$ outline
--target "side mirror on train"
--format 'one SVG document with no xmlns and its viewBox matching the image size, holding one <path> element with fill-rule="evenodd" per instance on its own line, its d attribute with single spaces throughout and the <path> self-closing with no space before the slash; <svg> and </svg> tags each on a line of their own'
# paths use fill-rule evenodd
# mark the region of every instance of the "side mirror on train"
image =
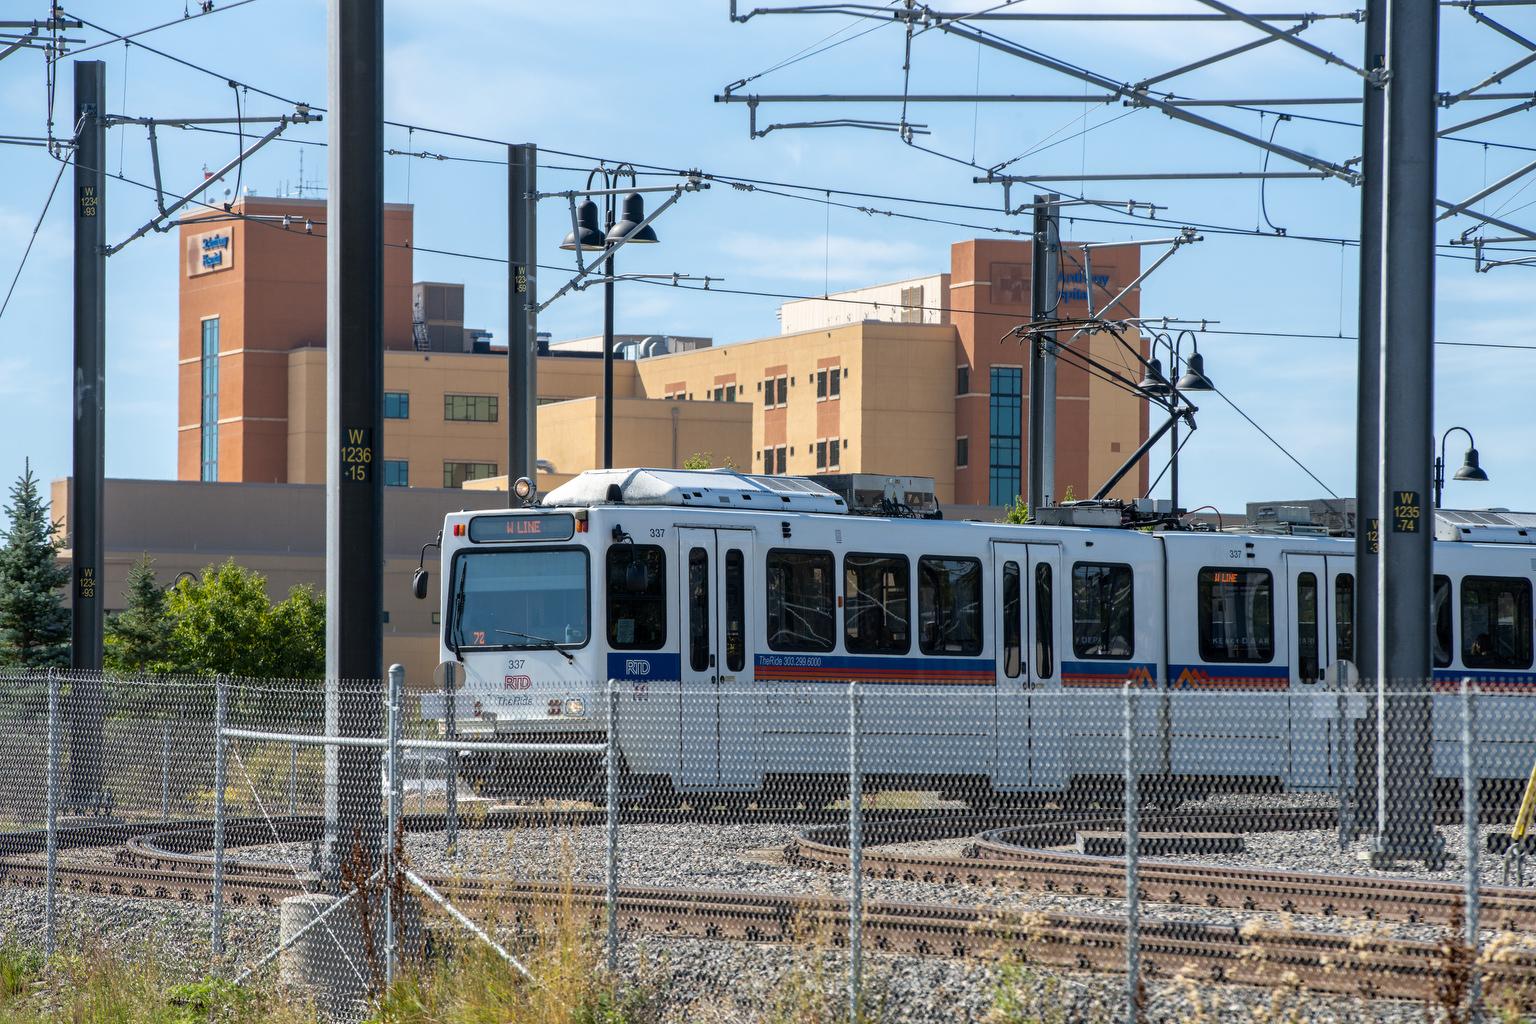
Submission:
<svg viewBox="0 0 1536 1024">
<path fill-rule="evenodd" d="M 424 567 L 418 567 L 413 573 L 411 584 L 411 590 L 414 597 L 419 600 L 424 600 L 428 595 L 429 573 Z"/>
</svg>

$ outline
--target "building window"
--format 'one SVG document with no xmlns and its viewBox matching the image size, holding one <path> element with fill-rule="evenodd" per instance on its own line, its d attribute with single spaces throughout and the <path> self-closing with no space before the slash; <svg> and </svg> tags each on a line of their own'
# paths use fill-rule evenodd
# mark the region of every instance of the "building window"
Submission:
<svg viewBox="0 0 1536 1024">
<path fill-rule="evenodd" d="M 839 367 L 835 366 L 828 370 L 828 395 L 829 399 L 836 399 L 840 398 L 840 381 L 846 374 L 846 370 L 840 370 Z"/>
<path fill-rule="evenodd" d="M 1022 369 L 1017 367 L 993 367 L 990 372 L 990 425 L 989 502 L 994 505 L 1012 505 L 1021 491 L 1021 445 Z"/>
<path fill-rule="evenodd" d="M 466 481 L 490 478 L 498 474 L 496 463 L 476 462 L 445 462 L 443 464 L 443 488 L 461 488 Z"/>
<path fill-rule="evenodd" d="M 384 392 L 384 419 L 409 419 L 409 392 Z"/>
<path fill-rule="evenodd" d="M 815 445 L 816 453 L 816 469 L 821 470 L 827 469 L 827 442 L 824 440 L 818 440 Z"/>
<path fill-rule="evenodd" d="M 956 468 L 964 468 L 968 466 L 968 437 L 961 436 L 956 439 L 955 458 Z"/>
<path fill-rule="evenodd" d="M 788 392 L 788 380 L 787 376 L 778 376 L 775 382 L 776 389 L 775 406 L 780 407 L 787 406 Z"/>
<path fill-rule="evenodd" d="M 201 377 L 201 480 L 206 481 L 218 481 L 218 424 L 219 408 L 218 397 L 219 375 L 220 320 L 215 317 L 202 321 Z"/>
<path fill-rule="evenodd" d="M 383 482 L 385 486 L 399 486 L 404 487 L 409 486 L 409 464 L 407 460 L 393 460 L 385 459 L 383 463 Z"/>
<path fill-rule="evenodd" d="M 840 469 L 840 440 L 835 438 L 828 441 L 828 454 L 827 459 L 829 468 L 834 469 Z"/>
<path fill-rule="evenodd" d="M 787 447 L 782 445 L 777 447 L 777 467 L 775 472 L 779 474 L 785 474 L 787 471 Z"/>
<path fill-rule="evenodd" d="M 449 394 L 444 396 L 444 420 L 452 421 L 497 422 L 499 409 L 499 400 L 498 396 Z"/>
<path fill-rule="evenodd" d="M 827 371 L 824 369 L 818 369 L 815 374 L 816 384 L 816 396 L 818 401 L 826 400 L 828 392 Z"/>
<path fill-rule="evenodd" d="M 967 395 L 970 391 L 970 375 L 968 366 L 956 366 L 956 395 Z"/>
</svg>

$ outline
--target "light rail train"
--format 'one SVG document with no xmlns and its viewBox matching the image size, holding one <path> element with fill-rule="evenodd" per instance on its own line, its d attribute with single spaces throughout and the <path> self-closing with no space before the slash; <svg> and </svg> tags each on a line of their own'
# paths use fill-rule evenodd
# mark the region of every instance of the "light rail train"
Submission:
<svg viewBox="0 0 1536 1024">
<path fill-rule="evenodd" d="M 462 685 L 451 697 L 458 734 L 568 742 L 606 735 L 609 679 L 618 692 L 616 737 L 626 772 L 677 794 L 762 794 L 847 773 L 850 679 L 861 682 L 862 768 L 876 778 L 930 781 L 940 789 L 997 794 L 1049 793 L 1121 771 L 1128 680 L 1135 683 L 1134 746 L 1145 772 L 1173 777 L 1264 779 L 1298 791 L 1336 788 L 1353 757 L 1350 744 L 1365 701 L 1346 695 L 1354 642 L 1353 541 L 1324 536 L 1009 525 L 853 514 L 842 498 L 809 479 L 707 471 L 639 469 L 586 472 L 523 509 L 452 513 L 441 534 L 441 657 L 461 666 Z M 1433 607 L 1425 610 L 1434 648 L 1432 771 L 1437 778 L 1460 778 L 1460 682 L 1478 686 L 1478 771 L 1486 778 L 1525 779 L 1536 756 L 1536 677 L 1532 636 L 1536 530 L 1468 522 L 1435 543 Z M 424 694 L 423 713 L 444 719 L 449 697 Z"/>
</svg>

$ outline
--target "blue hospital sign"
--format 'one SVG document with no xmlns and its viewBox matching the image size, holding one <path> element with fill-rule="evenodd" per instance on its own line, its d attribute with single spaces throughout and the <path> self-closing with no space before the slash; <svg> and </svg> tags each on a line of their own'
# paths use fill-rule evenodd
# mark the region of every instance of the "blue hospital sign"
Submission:
<svg viewBox="0 0 1536 1024">
<path fill-rule="evenodd" d="M 228 269 L 234 265 L 234 248 L 232 227 L 226 226 L 216 230 L 187 237 L 186 270 L 188 276 L 195 276 Z"/>
</svg>

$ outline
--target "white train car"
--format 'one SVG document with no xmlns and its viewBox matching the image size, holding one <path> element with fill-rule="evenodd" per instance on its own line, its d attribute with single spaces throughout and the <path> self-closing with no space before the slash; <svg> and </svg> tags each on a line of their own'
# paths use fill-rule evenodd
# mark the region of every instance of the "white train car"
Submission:
<svg viewBox="0 0 1536 1024">
<path fill-rule="evenodd" d="M 1177 776 L 1262 777 L 1299 790 L 1337 787 L 1350 705 L 1337 687 L 1353 646 L 1353 542 L 1333 538 L 966 523 L 851 515 L 840 498 L 811 481 L 725 471 L 642 470 L 589 471 L 526 509 L 450 514 L 442 532 L 442 658 L 461 663 L 465 682 L 452 699 L 460 732 L 566 741 L 605 733 L 607 679 L 619 688 L 617 736 L 627 770 L 689 793 L 756 793 L 787 780 L 830 779 L 847 770 L 848 680 L 864 683 L 862 763 L 871 774 L 1007 793 L 1051 791 L 1121 770 L 1126 681 L 1138 684 L 1136 727 L 1144 772 Z M 1481 769 L 1489 775 L 1523 779 L 1536 755 L 1536 729 L 1515 691 L 1533 685 L 1531 587 L 1536 567 L 1523 532 L 1470 527 L 1436 548 L 1436 686 L 1456 687 L 1464 677 L 1509 696 L 1507 707 L 1482 700 Z M 1459 775 L 1457 710 L 1436 697 L 1435 773 Z M 426 713 L 446 716 L 446 697 L 424 700 Z"/>
</svg>

